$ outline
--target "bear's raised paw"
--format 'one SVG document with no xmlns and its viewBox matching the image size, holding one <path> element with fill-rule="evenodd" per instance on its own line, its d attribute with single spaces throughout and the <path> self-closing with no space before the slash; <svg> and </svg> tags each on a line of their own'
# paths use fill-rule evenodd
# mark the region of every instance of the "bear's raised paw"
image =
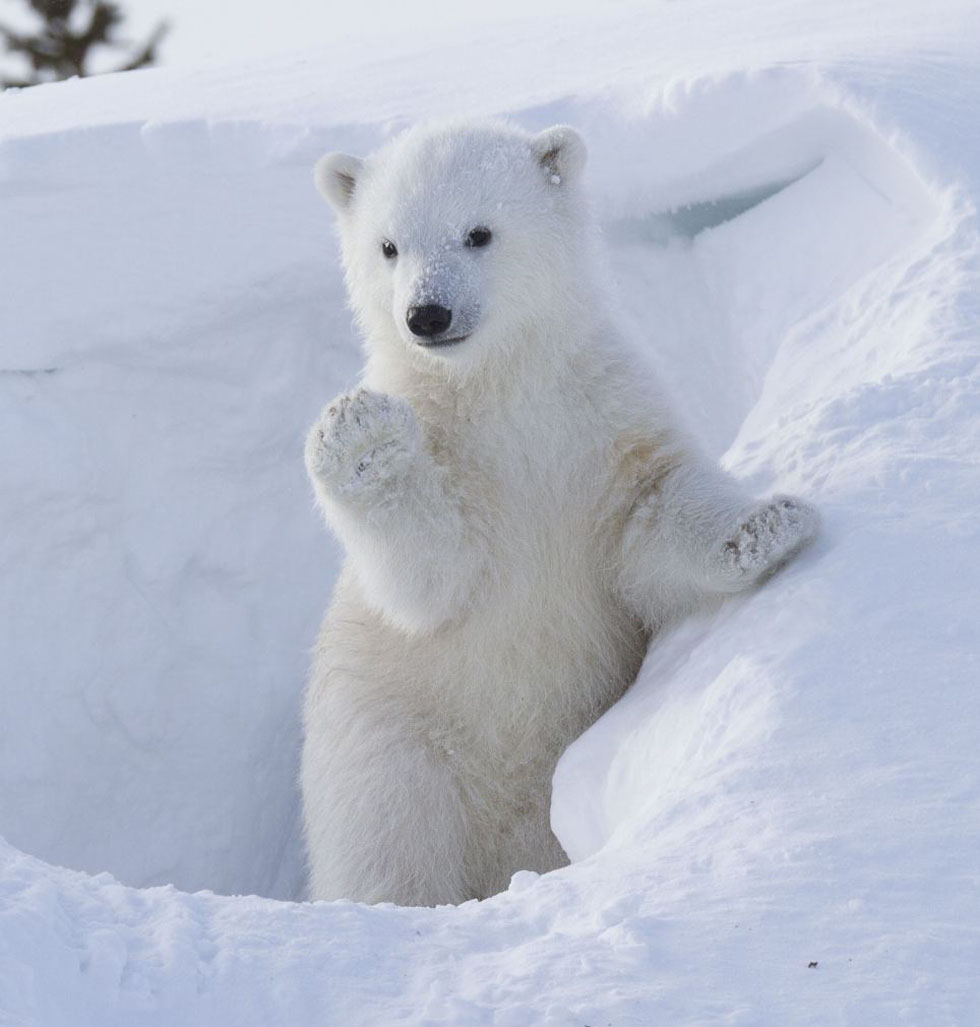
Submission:
<svg viewBox="0 0 980 1027">
<path fill-rule="evenodd" d="M 420 429 L 411 407 L 399 398 L 360 388 L 335 399 L 325 407 L 309 434 L 306 447 L 306 465 L 311 478 L 331 494 L 347 498 L 370 495 L 394 487 L 409 470 L 419 451 Z"/>
</svg>

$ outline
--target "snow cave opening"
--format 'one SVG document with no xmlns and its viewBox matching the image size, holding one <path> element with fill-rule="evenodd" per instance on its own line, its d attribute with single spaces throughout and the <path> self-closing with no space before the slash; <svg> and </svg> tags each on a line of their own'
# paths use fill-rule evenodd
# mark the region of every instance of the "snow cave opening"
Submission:
<svg viewBox="0 0 980 1027">
<path fill-rule="evenodd" d="M 935 217 L 932 198 L 909 163 L 864 117 L 837 104 L 813 101 L 809 84 L 787 92 L 780 83 L 723 81 L 628 117 L 600 106 L 582 107 L 580 125 L 596 156 L 590 173 L 624 325 L 651 360 L 682 415 L 713 456 L 723 459 L 767 385 L 778 394 L 779 383 L 767 381 L 784 339 L 831 304 L 845 302 L 849 290 L 922 235 Z M 192 709 L 180 710 L 166 696 L 168 645 L 182 637 L 189 647 L 210 645 L 177 610 L 180 597 L 141 592 L 149 617 L 122 663 L 130 681 L 138 681 L 145 660 L 158 662 L 160 694 L 82 687 L 71 700 L 87 726 L 54 724 L 49 744 L 56 748 L 62 729 L 72 751 L 72 764 L 52 762 L 4 827 L 11 841 L 42 858 L 93 872 L 108 870 L 132 886 L 172 883 L 185 890 L 208 888 L 228 894 L 254 893 L 286 899 L 302 897 L 303 862 L 295 779 L 302 644 L 308 644 L 327 589 L 319 585 L 305 593 L 301 645 L 295 645 L 288 674 L 270 664 L 249 622 L 222 608 L 208 613 L 209 628 L 230 632 L 221 644 L 240 648 L 236 663 L 244 673 L 265 662 L 291 686 L 243 696 L 192 690 Z M 270 329 L 316 343 L 326 294 L 338 326 L 346 323 L 339 271 L 332 265 L 328 283 L 305 281 L 299 295 L 284 293 L 253 327 L 243 327 L 245 303 L 230 311 L 237 345 L 253 330 L 263 346 Z M 226 605 L 245 572 L 229 555 L 226 565 L 188 555 L 180 572 L 208 582 L 208 594 Z M 167 512 L 123 542 L 119 576 L 138 582 Z M 286 542 L 293 571 L 304 568 L 309 553 L 329 545 L 314 517 L 306 518 Z M 87 761 L 85 754 L 99 750 L 105 736 L 145 754 L 129 763 L 134 777 L 120 786 L 106 760 Z M 252 449 L 263 460 L 296 459 L 286 502 L 306 504 L 298 451 L 260 441 Z M 730 136 L 713 147 L 688 142 L 702 139 L 730 106 L 734 93 L 745 107 L 729 124 Z M 232 477 L 225 519 L 244 509 L 255 484 L 244 474 Z M 218 766 L 215 755 L 180 740 L 198 728 L 236 756 Z M 140 781 L 140 767 L 164 768 L 170 758 L 191 761 L 179 785 L 162 786 L 168 775 L 155 769 Z M 352 346 L 326 385 L 344 387 L 355 364 L 350 330 L 338 331 Z M 113 549 L 97 514 L 90 514 L 94 562 Z M 636 162 L 617 166 L 612 155 L 655 154 L 656 172 L 648 176 Z M 299 439 L 313 409 L 311 398 L 280 438 Z M 97 389 L 78 396 L 80 418 L 98 416 Z M 194 551 L 193 523 L 174 531 L 174 547 Z M 288 574 L 270 572 L 257 590 L 290 588 Z M 126 815 L 126 802 L 145 804 L 153 796 L 145 816 L 133 822 Z M 64 822 L 54 831 L 48 799 L 57 796 Z M 100 647 L 119 644 L 110 624 L 102 624 Z M 304 386 L 317 402 L 325 401 L 322 378 Z M 227 328 L 205 329 L 203 336 L 223 345 Z M 251 521 L 260 546 L 271 525 Z M 305 189 L 305 169 L 290 179 L 291 188 Z M 157 332 L 164 337 L 173 327 L 158 313 Z M 209 369 L 197 355 L 187 366 L 201 368 L 205 386 Z M 269 404 L 279 412 L 289 380 Z M 148 227 L 165 236 L 172 228 L 163 220 Z M 216 455 L 205 453 L 198 468 L 205 472 Z M 268 498 L 276 492 L 272 478 L 262 482 Z M 98 658 L 84 672 L 97 680 Z M 548 112 L 534 111 L 526 121 L 542 120 Z M 101 473 L 122 472 L 109 461 Z M 230 161 L 225 175 L 242 175 Z M 189 370 L 170 368 L 175 379 Z"/>
</svg>

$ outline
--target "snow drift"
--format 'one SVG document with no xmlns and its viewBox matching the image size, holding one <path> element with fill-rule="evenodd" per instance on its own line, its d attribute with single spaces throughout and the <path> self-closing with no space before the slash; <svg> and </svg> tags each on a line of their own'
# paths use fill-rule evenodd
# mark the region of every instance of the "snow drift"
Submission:
<svg viewBox="0 0 980 1027">
<path fill-rule="evenodd" d="M 379 66 L 355 99 L 336 91 L 337 65 L 281 64 L 255 76 L 144 73 L 0 96 L 0 326 L 0 567 L 0 633 L 5 701 L 0 733 L 0 939 L 0 1016 L 18 1024 L 273 1023 L 575 1024 L 734 1023 L 970 1024 L 980 1018 L 970 981 L 976 959 L 978 811 L 976 658 L 977 246 L 973 211 L 980 161 L 974 133 L 980 42 L 955 4 L 900 28 L 858 3 L 837 37 L 816 34 L 799 8 L 739 52 L 721 10 L 699 3 L 717 27 L 696 38 L 669 8 L 587 27 L 615 58 L 582 60 L 583 25 L 548 44 L 553 83 L 527 73 L 489 98 L 467 83 L 455 100 L 477 112 L 504 112 L 533 129 L 568 120 L 590 140 L 590 178 L 624 320 L 710 451 L 757 491 L 788 490 L 817 500 L 827 523 L 820 544 L 755 594 L 704 613 L 658 639 L 633 690 L 566 753 L 556 773 L 552 824 L 575 864 L 542 878 L 520 873 L 503 896 L 437 911 L 296 903 L 304 885 L 296 790 L 299 698 L 310 644 L 336 568 L 336 555 L 314 516 L 300 457 L 304 431 L 324 401 L 353 382 L 359 365 L 328 218 L 310 184 L 311 163 L 324 150 L 367 151 L 411 117 L 446 113 L 448 100 L 404 58 Z M 454 52 L 437 74 L 451 84 L 462 59 Z M 536 43 L 512 29 L 516 60 Z"/>
</svg>

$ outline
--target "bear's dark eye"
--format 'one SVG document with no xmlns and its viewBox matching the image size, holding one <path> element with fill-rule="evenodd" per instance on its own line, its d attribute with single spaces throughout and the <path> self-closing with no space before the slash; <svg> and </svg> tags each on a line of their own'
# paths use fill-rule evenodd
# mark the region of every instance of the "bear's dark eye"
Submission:
<svg viewBox="0 0 980 1027">
<path fill-rule="evenodd" d="M 383 255 L 387 259 L 393 259 L 398 253 L 396 246 L 390 240 L 384 239 L 381 247 Z"/>
<path fill-rule="evenodd" d="M 491 229 L 481 226 L 473 229 L 468 233 L 465 244 L 469 248 L 478 248 L 486 246 L 491 240 L 492 236 Z"/>
</svg>

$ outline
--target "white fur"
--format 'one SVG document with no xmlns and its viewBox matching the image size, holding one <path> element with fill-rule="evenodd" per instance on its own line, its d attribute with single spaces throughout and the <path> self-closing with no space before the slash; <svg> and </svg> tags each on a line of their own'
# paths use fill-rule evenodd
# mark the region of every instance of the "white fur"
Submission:
<svg viewBox="0 0 980 1027">
<path fill-rule="evenodd" d="M 681 433 L 622 342 L 595 279 L 591 222 L 578 185 L 586 149 L 574 131 L 561 126 L 534 137 L 504 124 L 453 124 L 412 129 L 364 161 L 331 154 L 317 165 L 317 184 L 338 210 L 349 294 L 367 344 L 362 387 L 330 404 L 310 433 L 305 457 L 318 499 L 348 556 L 320 634 L 306 702 L 302 781 L 313 897 L 432 904 L 492 895 L 520 868 L 545 872 L 567 861 L 549 826 L 551 776 L 558 757 L 632 683 L 654 630 L 708 597 L 742 590 L 770 572 L 816 533 L 816 513 L 796 499 L 754 502 L 729 478 L 702 459 Z M 405 311 L 418 303 L 443 304 L 469 335 L 456 345 L 426 349 L 408 328 Z M 492 229 L 491 244 L 475 250 L 464 243 L 475 225 Z M 397 245 L 397 258 L 382 256 L 383 239 Z"/>
</svg>

